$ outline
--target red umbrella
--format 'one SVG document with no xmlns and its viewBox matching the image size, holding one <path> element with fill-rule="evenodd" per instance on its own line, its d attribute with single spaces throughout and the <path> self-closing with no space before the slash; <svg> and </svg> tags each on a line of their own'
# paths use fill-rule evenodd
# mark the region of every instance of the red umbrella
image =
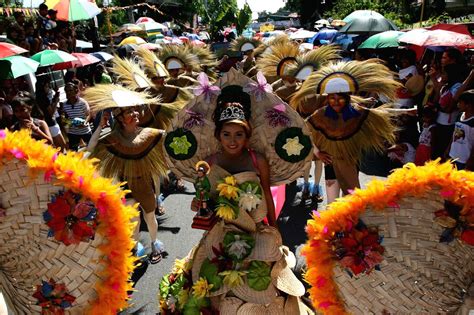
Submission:
<svg viewBox="0 0 474 315">
<path fill-rule="evenodd" d="M 430 27 L 426 29 L 433 30 L 441 29 L 439 30 L 445 30 L 458 33 L 467 35 L 471 35 L 471 34 L 467 26 L 463 24 L 446 24 L 442 23 Z"/>
<path fill-rule="evenodd" d="M 0 42 L 0 58 L 3 58 L 15 55 L 21 54 L 27 52 L 27 50 L 15 45 L 3 42 Z"/>
<path fill-rule="evenodd" d="M 84 53 L 73 53 L 70 55 L 72 55 L 78 59 L 74 61 L 73 61 L 56 64 L 53 67 L 54 70 L 62 70 L 72 68 L 84 67 L 85 66 L 96 63 L 101 62 L 101 60 L 90 54 Z"/>
<path fill-rule="evenodd" d="M 190 41 L 190 44 L 196 46 L 205 46 L 206 44 L 206 43 L 200 40 L 194 40 Z"/>
<path fill-rule="evenodd" d="M 430 46 L 444 46 L 464 48 L 474 48 L 474 40 L 472 36 L 450 31 L 442 30 L 438 29 L 434 30 L 416 29 L 406 33 L 398 38 L 399 42 L 401 42 L 425 47 Z"/>
<path fill-rule="evenodd" d="M 189 42 L 189 38 L 185 36 L 179 36 L 181 37 L 177 37 L 184 43 L 185 43 Z"/>
</svg>

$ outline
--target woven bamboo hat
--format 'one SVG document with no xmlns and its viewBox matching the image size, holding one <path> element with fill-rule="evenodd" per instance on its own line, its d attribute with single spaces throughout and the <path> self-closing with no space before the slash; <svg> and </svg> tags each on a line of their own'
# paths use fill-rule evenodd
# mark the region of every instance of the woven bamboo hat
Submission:
<svg viewBox="0 0 474 315">
<path fill-rule="evenodd" d="M 276 297 L 272 302 L 267 305 L 258 304 L 252 303 L 247 303 L 241 306 L 237 311 L 237 315 L 258 315 L 262 314 L 269 315 L 285 315 L 284 311 L 285 297 Z"/>
<path fill-rule="evenodd" d="M 130 253 L 134 245 L 131 238 L 133 226 L 130 221 L 137 213 L 134 208 L 125 206 L 121 200 L 124 195 L 120 188 L 109 180 L 98 176 L 92 162 L 75 153 L 58 154 L 56 150 L 42 142 L 31 139 L 27 130 L 13 133 L 3 132 L 0 138 L 0 152 L 2 167 L 0 175 L 0 204 L 3 214 L 0 218 L 0 290 L 14 314 L 29 314 L 42 312 L 42 306 L 50 306 L 49 310 L 64 311 L 76 314 L 88 314 L 100 311 L 113 313 L 126 306 L 127 292 L 132 287 L 128 282 L 128 273 L 132 271 L 134 259 Z M 116 223 L 114 235 L 109 234 L 109 226 Z"/>
<path fill-rule="evenodd" d="M 280 248 L 282 245 L 282 239 L 280 233 L 276 230 L 278 229 L 268 226 L 261 225 L 256 233 L 251 234 L 255 239 L 255 246 L 251 254 L 248 258 L 248 260 L 257 260 L 262 261 L 273 262 L 277 261 L 282 257 L 282 253 Z"/>
<path fill-rule="evenodd" d="M 309 132 L 302 118 L 278 97 L 271 92 L 263 92 L 257 88 L 258 83 L 245 76 L 233 68 L 216 82 L 214 86 L 219 88 L 220 92 L 210 89 L 191 100 L 175 117 L 167 137 L 169 141 L 165 141 L 166 159 L 168 165 L 174 173 L 183 178 L 192 182 L 195 175 L 193 171 L 195 163 L 206 158 L 219 151 L 219 141 L 214 137 L 215 125 L 212 118 L 217 102 L 217 95 L 225 88 L 232 86 L 238 86 L 249 92 L 251 103 L 251 111 L 250 124 L 252 128 L 252 133 L 249 143 L 250 148 L 264 155 L 270 166 L 270 179 L 272 186 L 290 182 L 301 176 L 310 165 L 312 157 L 312 147 Z M 178 152 L 169 146 L 173 139 L 180 139 L 185 136 L 187 142 L 197 144 L 191 146 L 189 150 Z M 261 89 L 266 86 L 263 82 L 260 76 Z M 197 95 L 201 91 L 196 91 Z"/>
<path fill-rule="evenodd" d="M 233 315 L 237 314 L 238 309 L 244 304 L 244 302 L 238 298 L 234 297 L 225 297 L 221 302 L 219 309 L 219 311 L 221 315 Z"/>
<path fill-rule="evenodd" d="M 291 296 L 291 295 L 286 298 L 284 309 L 284 314 L 303 314 L 307 315 L 314 314 L 301 300 L 301 298 L 299 297 Z"/>
<path fill-rule="evenodd" d="M 455 313 L 468 299 L 466 294 L 474 281 L 474 207 L 474 173 L 454 170 L 450 163 L 430 162 L 420 167 L 409 164 L 391 174 L 385 182 L 374 180 L 363 190 L 356 190 L 353 194 L 333 203 L 320 216 L 308 221 L 307 229 L 309 241 L 302 251 L 309 263 L 305 278 L 312 285 L 311 298 L 315 307 L 326 304 L 319 309 L 331 312 L 349 312 L 357 314 L 386 312 L 412 314 Z M 334 252 L 331 248 L 337 248 L 337 241 L 332 235 L 347 235 L 347 230 L 357 225 L 349 223 L 360 218 L 368 229 L 377 229 L 379 237 L 376 241 L 384 248 L 377 265 L 352 277 L 347 272 L 353 270 L 355 265 L 346 255 L 337 260 L 335 254 L 343 251 Z M 372 240 L 370 248 L 364 248 L 364 262 L 374 258 L 373 249 L 380 251 Z M 328 276 L 328 272 L 334 272 L 334 277 Z M 350 264 L 342 265 L 344 261 Z"/>
<path fill-rule="evenodd" d="M 293 260 L 291 258 L 287 258 L 287 256 L 283 256 L 280 260 L 275 263 L 271 272 L 272 282 L 278 289 L 290 295 L 299 297 L 305 295 L 305 288 L 301 281 L 298 279 L 290 268 L 287 259 L 288 259 L 291 264 Z"/>
<path fill-rule="evenodd" d="M 275 299 L 279 294 L 277 289 L 271 282 L 266 289 L 261 291 L 257 291 L 251 288 L 246 284 L 241 285 L 237 287 L 231 289 L 231 292 L 237 297 L 245 301 L 252 303 L 263 305 L 269 304 L 275 302 Z"/>
</svg>

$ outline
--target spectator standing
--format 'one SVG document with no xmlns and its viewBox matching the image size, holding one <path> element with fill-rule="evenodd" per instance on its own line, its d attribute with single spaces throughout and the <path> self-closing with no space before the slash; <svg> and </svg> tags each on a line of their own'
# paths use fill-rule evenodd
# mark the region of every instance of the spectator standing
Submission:
<svg viewBox="0 0 474 315">
<path fill-rule="evenodd" d="M 449 152 L 449 157 L 452 159 L 456 159 L 454 162 L 458 169 L 465 169 L 474 171 L 474 94 L 474 90 L 471 89 L 461 94 L 459 98 L 459 109 L 463 112 L 458 122 L 456 122 L 450 149 Z"/>
<path fill-rule="evenodd" d="M 434 107 L 428 107 L 423 110 L 423 120 L 422 131 L 419 138 L 419 144 L 416 150 L 415 163 L 416 165 L 421 166 L 431 159 L 432 144 L 436 141 L 435 137 L 435 133 L 437 113 Z"/>
<path fill-rule="evenodd" d="M 19 92 L 16 97 L 12 100 L 11 105 L 16 121 L 11 129 L 17 131 L 23 129 L 27 129 L 31 130 L 31 134 L 34 139 L 41 140 L 46 140 L 47 143 L 52 144 L 52 139 L 47 125 L 45 121 L 35 118 L 31 117 L 31 111 L 35 102 L 29 93 L 25 92 Z"/>
<path fill-rule="evenodd" d="M 63 111 L 69 122 L 69 129 L 67 133 L 69 143 L 69 147 L 71 150 L 78 151 L 81 139 L 87 144 L 91 138 L 92 132 L 89 122 L 91 118 L 89 105 L 85 100 L 78 96 L 79 89 L 74 83 L 67 83 L 65 89 L 67 100 L 63 105 Z"/>
<path fill-rule="evenodd" d="M 57 89 L 55 91 L 51 87 L 51 80 L 49 76 L 44 75 L 39 77 L 36 86 L 36 102 L 43 115 L 45 121 L 48 126 L 50 132 L 53 140 L 53 144 L 57 147 L 59 147 L 62 149 L 67 149 L 67 146 L 56 118 L 59 118 L 58 110 L 59 98 L 59 93 Z"/>
</svg>

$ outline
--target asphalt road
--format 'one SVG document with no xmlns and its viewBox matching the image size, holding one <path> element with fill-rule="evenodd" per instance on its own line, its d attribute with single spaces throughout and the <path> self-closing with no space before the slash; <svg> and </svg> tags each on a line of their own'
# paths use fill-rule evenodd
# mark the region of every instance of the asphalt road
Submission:
<svg viewBox="0 0 474 315">
<path fill-rule="evenodd" d="M 137 283 L 136 290 L 133 294 L 130 307 L 121 314 L 140 314 L 151 315 L 159 313 L 158 301 L 159 283 L 163 275 L 167 274 L 172 268 L 175 258 L 183 258 L 202 237 L 203 231 L 191 228 L 192 218 L 194 213 L 189 209 L 194 191 L 193 185 L 186 183 L 186 193 L 168 195 L 165 199 L 166 214 L 159 217 L 159 226 L 158 237 L 164 244 L 167 255 L 160 263 L 153 265 L 149 265 L 145 274 Z M 284 244 L 296 253 L 298 260 L 297 268 L 304 266 L 304 259 L 298 255 L 300 247 L 306 240 L 304 229 L 306 222 L 315 208 L 324 209 L 325 201 L 318 205 L 300 206 L 301 192 L 297 184 L 287 186 L 286 201 L 278 220 Z M 141 241 L 147 248 L 148 253 L 150 250 L 150 239 L 145 227 L 140 234 Z M 360 179 L 363 187 L 373 177 L 360 173 Z M 302 179 L 298 179 L 298 184 L 302 184 Z M 323 178 L 320 183 L 325 183 Z"/>
</svg>

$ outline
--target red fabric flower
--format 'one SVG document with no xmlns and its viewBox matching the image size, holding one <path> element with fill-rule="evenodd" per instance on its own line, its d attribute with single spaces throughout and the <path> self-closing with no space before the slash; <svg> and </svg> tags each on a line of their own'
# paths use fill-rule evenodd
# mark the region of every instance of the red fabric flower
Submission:
<svg viewBox="0 0 474 315">
<path fill-rule="evenodd" d="M 77 244 L 82 241 L 88 241 L 94 237 L 95 233 L 95 229 L 97 224 L 96 217 L 97 210 L 91 202 L 83 200 L 81 196 L 69 190 L 55 196 L 54 201 L 48 204 L 48 209 L 44 214 L 45 221 L 50 229 L 50 235 L 54 235 L 55 239 L 62 242 L 66 245 Z"/>
</svg>

